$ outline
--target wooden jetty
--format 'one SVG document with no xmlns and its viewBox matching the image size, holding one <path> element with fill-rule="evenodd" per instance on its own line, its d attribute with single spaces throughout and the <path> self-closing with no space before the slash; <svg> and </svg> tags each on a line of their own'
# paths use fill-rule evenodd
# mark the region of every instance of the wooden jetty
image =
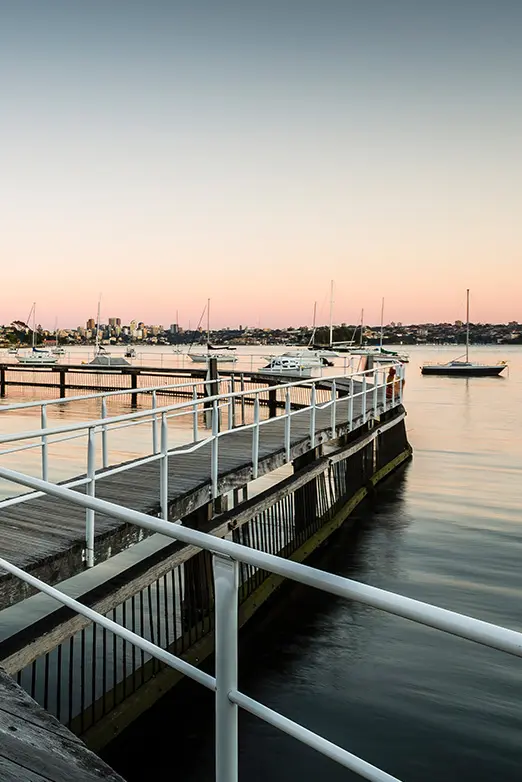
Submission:
<svg viewBox="0 0 522 782">
<path fill-rule="evenodd" d="M 16 565 L 49 583 L 57 583 L 84 570 L 85 530 L 85 512 L 78 507 L 49 497 L 41 497 L 1 510 L 0 547 L 4 557 Z M 209 503 L 210 484 L 211 446 L 209 442 L 192 454 L 173 455 L 169 456 L 169 518 L 177 521 Z M 135 466 L 128 471 L 103 479 L 104 469 L 97 473 L 96 493 L 99 498 L 154 515 L 159 512 L 160 470 L 158 463 Z M 218 489 L 220 495 L 245 486 L 252 478 L 252 431 L 239 428 L 231 432 L 220 443 Z M 97 563 L 114 555 L 144 536 L 141 530 L 97 514 L 95 522 L 95 550 Z M 260 428 L 258 477 L 262 476 L 284 465 L 287 460 L 284 446 L 284 419 L 275 417 Z M 347 434 L 350 427 L 348 417 L 350 399 L 338 400 L 336 433 L 331 433 L 331 411 L 318 409 L 315 414 L 315 446 Z M 310 410 L 304 409 L 292 418 L 290 457 L 292 462 L 310 450 Z M 5 573 L 0 578 L 0 610 L 30 595 L 26 585 Z M 361 396 L 353 400 L 353 418 L 355 427 L 361 426 L 363 416 Z M 371 411 L 371 397 L 367 401 L 367 412 Z"/>
<path fill-rule="evenodd" d="M 0 779 L 4 782 L 77 782 L 124 782 L 123 778 L 112 770 L 54 717 L 42 708 L 0 668 Z"/>
</svg>

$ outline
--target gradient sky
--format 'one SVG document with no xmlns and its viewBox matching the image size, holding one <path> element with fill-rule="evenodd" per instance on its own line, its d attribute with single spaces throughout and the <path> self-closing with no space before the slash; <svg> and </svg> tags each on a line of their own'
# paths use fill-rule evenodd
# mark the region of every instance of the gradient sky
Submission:
<svg viewBox="0 0 522 782">
<path fill-rule="evenodd" d="M 178 309 L 182 325 L 197 323 L 208 296 L 212 296 L 212 326 L 310 324 L 316 298 L 321 322 L 328 320 L 329 279 L 336 280 L 334 320 L 355 322 L 364 306 L 367 321 L 378 322 L 382 295 L 386 301 L 386 320 L 413 322 L 463 318 L 466 286 L 472 289 L 472 318 L 477 321 L 522 320 L 522 2 L 471 0 L 269 0 L 244 2 L 147 0 L 0 0 L 0 322 L 26 317 L 34 299 L 43 326 L 76 326 L 95 314 L 100 290 L 103 294 L 102 315 L 169 325 Z"/>
</svg>

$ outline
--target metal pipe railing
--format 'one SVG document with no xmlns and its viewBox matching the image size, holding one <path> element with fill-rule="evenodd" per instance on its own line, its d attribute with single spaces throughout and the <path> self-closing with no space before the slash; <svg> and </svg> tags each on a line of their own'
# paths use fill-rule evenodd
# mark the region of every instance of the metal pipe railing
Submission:
<svg viewBox="0 0 522 782">
<path fill-rule="evenodd" d="M 259 476 L 259 444 L 261 427 L 270 425 L 272 419 L 260 419 L 260 396 L 274 391 L 275 386 L 262 386 L 253 390 L 242 389 L 236 392 L 229 387 L 228 393 L 199 398 L 194 387 L 194 396 L 190 401 L 157 407 L 155 393 L 153 397 L 153 406 L 149 410 L 109 417 L 104 415 L 101 419 L 20 433 L 0 436 L 0 442 L 17 442 L 26 438 L 41 441 L 0 451 L 0 456 L 18 450 L 42 447 L 42 479 L 48 479 L 48 445 L 75 438 L 88 437 L 87 479 L 74 479 L 63 484 L 68 487 L 86 484 L 90 494 L 95 495 L 95 482 L 160 459 L 160 506 L 163 519 L 168 519 L 168 456 L 192 453 L 210 442 L 211 448 L 211 496 L 214 500 L 218 495 L 219 465 L 219 438 L 231 434 L 231 412 L 238 397 L 243 402 L 246 395 L 254 397 L 254 421 L 248 425 L 242 418 L 242 430 L 252 429 L 252 479 Z M 280 418 L 285 418 L 284 433 L 285 458 L 288 463 L 291 458 L 291 418 L 308 411 L 310 416 L 309 429 L 310 447 L 314 449 L 316 441 L 316 411 L 331 407 L 332 438 L 337 425 L 338 386 L 337 381 L 341 376 L 333 376 L 330 397 L 322 404 L 317 403 L 317 379 L 295 381 L 275 387 L 285 393 L 285 412 Z M 112 468 L 108 468 L 108 432 L 152 422 L 152 455 L 140 457 L 129 463 Z M 193 435 L 198 435 L 197 421 L 198 409 L 211 404 L 211 435 L 191 446 L 168 449 L 168 420 L 186 415 L 192 416 Z M 367 376 L 373 374 L 373 402 L 378 399 L 378 370 L 372 369 L 349 376 L 348 426 L 351 432 L 354 426 L 354 399 L 359 396 L 362 401 L 362 420 L 364 424 L 368 417 L 368 399 Z M 86 514 L 86 560 L 89 567 L 94 564 L 93 540 L 94 516 Z M 291 410 L 291 391 L 296 388 L 309 391 L 309 406 Z M 95 467 L 95 433 L 101 431 L 103 472 L 97 473 Z M 23 503 L 42 495 L 38 493 L 28 493 L 0 502 L 0 508 Z M 219 430 L 219 409 L 227 409 L 229 420 L 227 429 Z M 363 377 L 362 391 L 354 393 L 354 380 L 359 374 Z M 161 420 L 161 444 L 158 450 L 157 420 Z M 42 421 L 46 423 L 46 407 L 42 403 Z M 374 406 L 369 415 L 377 416 L 379 408 Z M 102 397 L 102 413 L 106 413 L 106 401 Z M 383 386 L 383 399 L 387 390 Z M 382 409 L 388 407 L 384 401 Z"/>
<path fill-rule="evenodd" d="M 1 558 L 1 568 L 162 661 L 216 692 L 216 782 L 236 782 L 238 757 L 237 706 L 242 708 L 372 782 L 398 782 L 393 776 L 240 692 L 238 688 L 238 562 L 248 564 L 346 599 L 354 600 L 425 626 L 517 656 L 522 658 L 522 633 L 505 628 L 326 572 L 183 526 L 177 525 L 86 495 L 81 495 L 59 486 L 0 467 L 0 477 L 120 520 L 211 552 L 213 556 L 215 603 L 215 634 L 216 678 L 212 677 L 41 581 Z"/>
</svg>

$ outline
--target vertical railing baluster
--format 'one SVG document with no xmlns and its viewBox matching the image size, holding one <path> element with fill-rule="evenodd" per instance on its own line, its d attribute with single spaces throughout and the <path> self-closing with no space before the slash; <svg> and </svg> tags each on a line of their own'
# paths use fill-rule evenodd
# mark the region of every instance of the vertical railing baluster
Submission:
<svg viewBox="0 0 522 782">
<path fill-rule="evenodd" d="M 103 468 L 107 468 L 109 465 L 107 434 L 107 425 L 103 423 L 102 428 L 102 464 Z M 106 397 L 102 397 L 101 406 L 101 416 L 104 421 L 107 417 L 107 410 Z"/>
<path fill-rule="evenodd" d="M 153 454 L 157 455 L 159 451 L 158 450 L 158 422 L 156 414 L 154 413 L 152 419 L 152 450 Z M 157 398 L 156 389 L 152 393 L 152 408 L 154 412 L 157 408 Z"/>
<path fill-rule="evenodd" d="M 315 444 L 316 434 L 315 430 L 316 428 L 316 384 L 312 383 L 311 393 L 310 412 L 310 433 L 311 449 L 315 448 Z"/>
<path fill-rule="evenodd" d="M 333 378 L 331 388 L 331 427 L 332 433 L 331 437 L 335 439 L 336 429 L 336 415 L 337 397 L 336 382 Z"/>
<path fill-rule="evenodd" d="M 240 389 L 242 393 L 241 396 L 241 423 L 244 427 L 245 423 L 245 386 L 244 373 L 241 373 L 240 380 Z"/>
<path fill-rule="evenodd" d="M 214 554 L 213 559 L 215 599 L 215 669 L 216 683 L 215 710 L 216 782 L 237 782 L 238 776 L 238 710 L 236 705 L 230 701 L 229 693 L 238 691 L 238 596 L 239 572 L 238 563 L 224 556 Z"/>
<path fill-rule="evenodd" d="M 398 364 L 398 371 L 399 393 L 399 404 L 403 404 L 403 380 L 405 372 L 405 368 L 404 364 Z"/>
<path fill-rule="evenodd" d="M 48 481 L 48 439 L 46 434 L 42 434 L 41 439 L 41 455 L 42 477 L 43 481 Z M 47 413 L 46 404 L 41 404 L 41 430 L 47 430 Z"/>
<path fill-rule="evenodd" d="M 362 421 L 366 424 L 367 418 L 367 377 L 364 373 L 362 384 L 363 384 L 362 393 L 363 415 Z"/>
<path fill-rule="evenodd" d="M 198 437 L 198 397 L 197 386 L 198 385 L 194 384 L 193 391 L 193 414 L 192 412 L 193 420 L 193 441 L 197 443 Z"/>
<path fill-rule="evenodd" d="M 89 480 L 86 487 L 86 492 L 88 496 L 95 497 L 95 434 L 94 427 L 90 427 L 88 431 L 87 476 Z M 86 511 L 86 565 L 89 568 L 94 566 L 94 545 L 95 523 L 95 514 L 94 510 L 88 508 Z"/>
<path fill-rule="evenodd" d="M 373 410 L 372 411 L 372 417 L 374 420 L 377 416 L 378 396 L 378 378 L 379 370 L 376 366 L 373 371 L 373 385 L 372 406 Z"/>
<path fill-rule="evenodd" d="M 228 412 L 228 429 L 231 430 L 234 426 L 234 399 L 232 395 L 234 390 L 232 377 L 229 382 L 229 389 Z"/>
<path fill-rule="evenodd" d="M 383 411 L 386 411 L 386 381 L 387 377 L 385 368 L 384 370 L 383 368 L 382 379 L 382 403 Z"/>
<path fill-rule="evenodd" d="M 212 406 L 212 430 L 211 453 L 211 483 L 212 499 L 216 499 L 218 495 L 219 456 L 219 439 L 218 435 L 219 431 L 219 412 L 217 400 L 214 400 Z"/>
<path fill-rule="evenodd" d="M 161 515 L 164 520 L 168 520 L 168 425 L 166 413 L 164 411 L 161 415 L 161 451 L 162 457 L 160 461 L 160 499 Z"/>
<path fill-rule="evenodd" d="M 260 411 L 259 394 L 256 392 L 254 400 L 254 424 L 253 433 L 252 452 L 253 474 L 253 479 L 257 479 L 258 475 L 259 447 L 259 430 L 260 424 L 259 420 L 260 416 Z"/>
<path fill-rule="evenodd" d="M 290 462 L 291 450 L 291 408 L 290 391 L 287 387 L 285 399 L 285 444 L 286 462 Z"/>
<path fill-rule="evenodd" d="M 350 377 L 349 386 L 349 410 L 348 414 L 349 426 L 350 433 L 353 429 L 353 422 L 354 400 L 354 382 L 353 377 Z"/>
</svg>

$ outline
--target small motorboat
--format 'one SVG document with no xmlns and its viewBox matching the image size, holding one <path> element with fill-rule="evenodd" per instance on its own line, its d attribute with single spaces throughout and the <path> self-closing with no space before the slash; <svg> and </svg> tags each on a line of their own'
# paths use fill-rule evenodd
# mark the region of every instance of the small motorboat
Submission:
<svg viewBox="0 0 522 782">
<path fill-rule="evenodd" d="M 125 358 L 136 358 L 136 352 L 134 348 L 132 347 L 128 347 L 125 352 L 124 354 Z"/>
</svg>

